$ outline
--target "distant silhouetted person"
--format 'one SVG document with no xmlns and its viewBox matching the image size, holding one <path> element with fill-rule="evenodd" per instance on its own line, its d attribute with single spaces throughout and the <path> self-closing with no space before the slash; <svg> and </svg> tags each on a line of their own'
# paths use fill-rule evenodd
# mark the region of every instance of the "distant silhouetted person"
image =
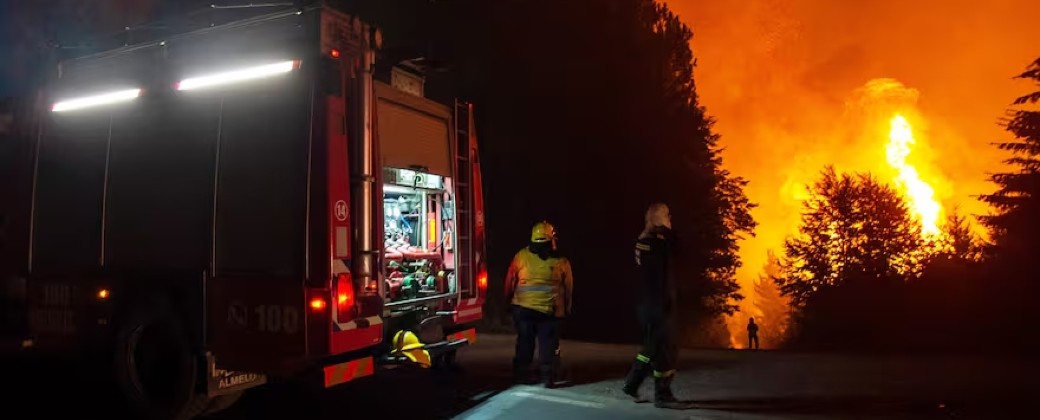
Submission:
<svg viewBox="0 0 1040 420">
<path fill-rule="evenodd" d="M 758 326 L 755 322 L 754 318 L 750 318 L 747 326 L 748 338 L 748 349 L 759 349 Z"/>
</svg>

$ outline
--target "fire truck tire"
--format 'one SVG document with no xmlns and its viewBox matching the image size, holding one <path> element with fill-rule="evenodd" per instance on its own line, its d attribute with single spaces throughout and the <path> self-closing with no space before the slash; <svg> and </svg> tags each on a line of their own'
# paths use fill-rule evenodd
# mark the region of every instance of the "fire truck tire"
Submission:
<svg viewBox="0 0 1040 420">
<path fill-rule="evenodd" d="M 134 307 L 124 314 L 118 326 L 114 352 L 115 377 L 121 392 L 133 413 L 142 418 L 170 420 L 190 419 L 199 415 L 211 403 L 206 395 L 197 393 L 196 388 L 201 360 L 192 350 L 189 337 L 182 321 L 174 312 L 168 304 L 162 301 L 152 301 L 147 304 Z"/>
</svg>

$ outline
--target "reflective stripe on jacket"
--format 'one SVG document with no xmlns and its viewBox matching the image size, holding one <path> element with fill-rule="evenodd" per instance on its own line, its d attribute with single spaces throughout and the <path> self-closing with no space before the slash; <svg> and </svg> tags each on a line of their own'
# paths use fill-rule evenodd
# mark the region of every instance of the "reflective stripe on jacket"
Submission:
<svg viewBox="0 0 1040 420">
<path fill-rule="evenodd" d="M 506 279 L 506 293 L 512 304 L 559 317 L 563 317 L 570 313 L 573 293 L 573 281 L 570 263 L 565 257 L 551 257 L 544 260 L 525 247 L 516 254 L 510 266 Z"/>
</svg>

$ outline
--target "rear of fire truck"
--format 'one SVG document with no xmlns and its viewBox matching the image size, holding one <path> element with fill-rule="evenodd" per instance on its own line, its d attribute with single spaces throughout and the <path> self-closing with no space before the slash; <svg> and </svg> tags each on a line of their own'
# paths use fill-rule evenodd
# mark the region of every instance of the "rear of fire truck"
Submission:
<svg viewBox="0 0 1040 420">
<path fill-rule="evenodd" d="M 60 355 L 91 354 L 101 364 L 110 364 L 126 398 L 139 413 L 151 418 L 183 418 L 227 408 L 246 390 L 275 377 L 311 377 L 327 388 L 376 373 L 380 367 L 407 365 L 426 367 L 452 363 L 457 349 L 473 343 L 487 285 L 480 172 L 472 105 L 458 100 L 449 106 L 424 98 L 422 73 L 407 65 L 376 67 L 381 37 L 378 29 L 320 3 L 303 7 L 228 10 L 249 15 L 221 21 L 214 15 L 194 15 L 178 24 L 198 28 L 63 62 L 45 90 L 36 135 L 24 265 L 6 268 L 5 279 L 25 285 L 21 298 L 28 315 L 20 339 L 24 350 Z"/>
</svg>

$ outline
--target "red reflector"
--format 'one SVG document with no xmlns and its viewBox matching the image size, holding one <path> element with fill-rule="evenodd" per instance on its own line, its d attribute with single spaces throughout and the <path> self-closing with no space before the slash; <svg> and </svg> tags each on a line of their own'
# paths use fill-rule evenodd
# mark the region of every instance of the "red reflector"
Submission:
<svg viewBox="0 0 1040 420">
<path fill-rule="evenodd" d="M 330 52 L 330 56 L 333 58 L 339 58 L 340 56 L 340 51 L 337 49 L 332 49 Z"/>
<path fill-rule="evenodd" d="M 363 377 L 372 375 L 374 372 L 374 361 L 372 357 L 365 358 L 324 367 L 324 384 L 326 388 L 348 382 Z"/>
</svg>

